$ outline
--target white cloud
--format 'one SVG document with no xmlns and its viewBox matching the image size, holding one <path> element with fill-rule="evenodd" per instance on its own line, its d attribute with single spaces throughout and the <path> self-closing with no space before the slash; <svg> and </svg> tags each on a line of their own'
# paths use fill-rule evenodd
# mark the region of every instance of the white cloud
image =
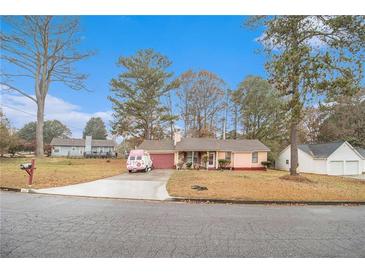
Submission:
<svg viewBox="0 0 365 274">
<path fill-rule="evenodd" d="M 46 99 L 45 110 L 45 120 L 50 120 L 57 119 L 69 127 L 72 132 L 72 136 L 77 138 L 82 137 L 82 132 L 87 121 L 92 117 L 101 117 L 108 128 L 109 124 L 112 119 L 112 111 L 100 111 L 92 113 L 83 112 L 80 106 L 76 105 L 54 96 L 48 95 Z M 13 127 L 17 128 L 21 128 L 24 124 L 32 121 L 36 121 L 36 104 L 28 98 L 7 91 L 3 89 L 1 93 L 1 107 L 6 116 L 10 121 Z"/>
<path fill-rule="evenodd" d="M 320 31 L 324 33 L 331 33 L 332 29 L 328 26 L 323 23 L 318 17 L 314 16 L 310 16 L 308 17 L 302 21 L 303 29 L 307 30 L 316 31 Z M 266 47 L 271 48 L 278 50 L 282 50 L 286 47 L 284 45 L 276 43 L 274 37 L 270 37 L 267 40 L 267 36 L 266 32 L 263 32 L 260 36 L 255 38 L 254 41 L 262 44 Z M 306 40 L 305 39 L 305 43 L 313 48 L 324 48 L 327 46 L 325 41 L 322 40 L 318 37 L 313 37 Z M 328 18 L 329 20 L 330 16 L 323 16 Z"/>
</svg>

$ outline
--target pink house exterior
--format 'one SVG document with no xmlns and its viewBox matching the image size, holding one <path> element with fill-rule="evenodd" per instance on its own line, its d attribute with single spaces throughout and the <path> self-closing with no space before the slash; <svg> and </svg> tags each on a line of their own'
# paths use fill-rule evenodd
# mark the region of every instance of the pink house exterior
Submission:
<svg viewBox="0 0 365 274">
<path fill-rule="evenodd" d="M 226 159 L 230 161 L 228 168 L 235 170 L 265 170 L 265 166 L 261 163 L 267 161 L 267 155 L 270 149 L 258 140 L 249 139 L 239 140 L 220 140 L 212 138 L 182 138 L 176 134 L 174 140 L 164 139 L 166 140 L 146 140 L 138 147 L 149 152 L 154 164 L 154 168 L 175 168 L 179 166 L 183 163 L 191 163 L 194 167 L 198 166 L 202 168 L 213 169 L 219 169 L 219 159 Z"/>
</svg>

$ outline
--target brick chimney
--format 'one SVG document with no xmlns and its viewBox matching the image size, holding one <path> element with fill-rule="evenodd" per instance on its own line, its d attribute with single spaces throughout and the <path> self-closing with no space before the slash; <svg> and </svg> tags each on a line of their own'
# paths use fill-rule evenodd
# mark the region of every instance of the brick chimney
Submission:
<svg viewBox="0 0 365 274">
<path fill-rule="evenodd" d="M 181 133 L 179 131 L 175 131 L 174 134 L 174 146 L 179 142 L 181 141 Z"/>
</svg>

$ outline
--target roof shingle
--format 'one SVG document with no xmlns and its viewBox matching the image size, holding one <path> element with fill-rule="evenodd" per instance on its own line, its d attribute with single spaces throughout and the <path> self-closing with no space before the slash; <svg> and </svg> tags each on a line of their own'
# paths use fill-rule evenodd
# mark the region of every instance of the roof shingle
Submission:
<svg viewBox="0 0 365 274">
<path fill-rule="evenodd" d="M 170 139 L 166 139 L 162 140 L 144 140 L 140 146 L 138 147 L 139 149 L 150 150 L 174 150 L 174 145 L 172 140 Z"/>
<path fill-rule="evenodd" d="M 364 159 L 365 157 L 365 148 L 357 147 L 355 147 L 355 148 Z"/>
<path fill-rule="evenodd" d="M 212 138 L 182 138 L 180 142 L 178 142 L 174 147 L 173 141 L 169 139 L 161 140 L 145 140 L 139 147 L 139 149 L 152 150 L 165 150 L 188 151 L 231 151 L 242 152 L 265 151 L 270 151 L 270 149 L 258 140 L 220 140 Z"/>
<path fill-rule="evenodd" d="M 316 158 L 327 158 L 344 143 L 344 141 L 341 141 L 337 142 L 328 143 L 316 144 L 304 144 L 298 145 L 298 148 L 305 152 L 306 153 Z"/>
</svg>

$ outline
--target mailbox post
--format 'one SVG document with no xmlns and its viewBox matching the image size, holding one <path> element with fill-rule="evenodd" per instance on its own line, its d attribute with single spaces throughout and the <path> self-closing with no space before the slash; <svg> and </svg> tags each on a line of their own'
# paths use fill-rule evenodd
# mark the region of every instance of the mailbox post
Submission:
<svg viewBox="0 0 365 274">
<path fill-rule="evenodd" d="M 31 163 L 20 164 L 20 168 L 26 171 L 29 176 L 28 183 L 28 187 L 30 188 L 32 186 L 33 178 L 35 167 L 35 159 L 33 159 L 32 158 Z"/>
</svg>

